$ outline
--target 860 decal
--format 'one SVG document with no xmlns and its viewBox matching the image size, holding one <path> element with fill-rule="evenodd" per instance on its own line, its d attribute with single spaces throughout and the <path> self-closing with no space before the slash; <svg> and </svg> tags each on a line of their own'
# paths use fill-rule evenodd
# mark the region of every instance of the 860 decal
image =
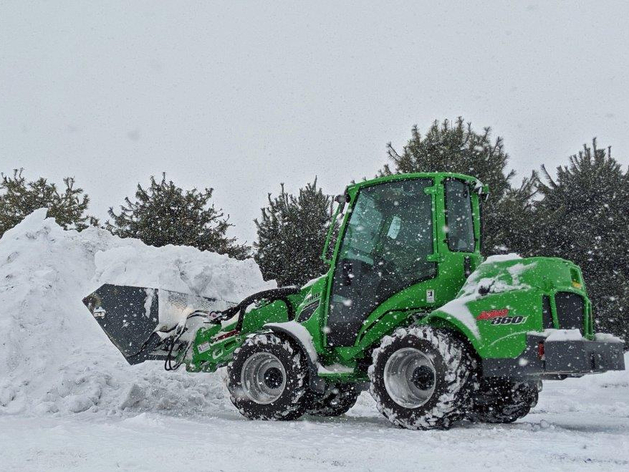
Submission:
<svg viewBox="0 0 629 472">
<path fill-rule="evenodd" d="M 508 324 L 515 325 L 524 323 L 528 317 L 520 316 L 514 316 L 510 317 L 506 316 L 504 317 L 498 317 L 491 320 L 491 325 L 506 325 Z"/>
<path fill-rule="evenodd" d="M 524 316 L 509 316 L 509 308 L 503 308 L 487 311 L 483 311 L 478 317 L 477 315 L 477 320 L 481 320 L 490 321 L 492 325 L 515 325 L 522 324 L 526 321 L 528 317 Z"/>
</svg>

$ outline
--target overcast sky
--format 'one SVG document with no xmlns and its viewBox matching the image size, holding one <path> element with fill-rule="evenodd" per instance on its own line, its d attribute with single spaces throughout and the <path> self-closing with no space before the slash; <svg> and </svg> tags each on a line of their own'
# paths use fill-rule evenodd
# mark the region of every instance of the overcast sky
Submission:
<svg viewBox="0 0 629 472">
<path fill-rule="evenodd" d="M 386 142 L 402 147 L 415 123 L 424 131 L 434 119 L 463 117 L 479 130 L 487 125 L 503 138 L 518 180 L 543 163 L 556 167 L 596 135 L 601 146 L 613 145 L 613 155 L 626 167 L 629 162 L 629 1 L 365 2 L 233 2 L 114 1 L 40 2 L 0 0 L 0 172 L 23 166 L 29 179 L 42 175 L 56 181 L 70 174 L 92 197 L 91 212 L 102 218 L 110 205 L 119 205 L 138 183 L 164 171 L 180 186 L 215 187 L 215 203 L 226 211 L 236 225 L 232 234 L 250 242 L 255 239 L 254 218 L 258 216 L 269 192 L 278 192 L 281 181 L 294 191 L 316 176 L 327 193 L 339 193 L 350 180 L 373 176 L 386 161 Z"/>
</svg>

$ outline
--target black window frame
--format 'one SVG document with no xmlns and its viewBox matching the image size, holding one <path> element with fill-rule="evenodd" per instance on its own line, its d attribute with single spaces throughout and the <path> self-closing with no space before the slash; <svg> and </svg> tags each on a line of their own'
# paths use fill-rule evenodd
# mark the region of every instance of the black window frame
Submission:
<svg viewBox="0 0 629 472">
<path fill-rule="evenodd" d="M 549 295 L 543 295 L 542 300 L 542 321 L 544 329 L 553 329 L 555 328 L 553 319 L 551 301 Z"/>
<path fill-rule="evenodd" d="M 474 219 L 474 208 L 472 196 L 472 193 L 469 187 L 469 182 L 461 179 L 453 178 L 446 178 L 443 182 L 444 190 L 443 195 L 444 199 L 445 221 L 446 225 L 449 229 L 449 223 L 448 219 L 449 215 L 447 189 L 448 182 L 457 182 L 463 184 L 467 188 L 470 208 L 470 217 L 472 225 L 472 250 L 463 250 L 452 248 L 449 230 L 446 234 L 446 241 L 449 252 L 465 253 L 468 254 L 476 252 L 478 241 L 476 235 L 476 231 Z"/>
<path fill-rule="evenodd" d="M 587 306 L 585 298 L 581 294 L 570 291 L 557 291 L 554 296 L 555 308 L 559 329 L 579 329 L 583 334 L 585 325 L 585 319 L 587 315 Z M 577 305 L 581 311 L 580 316 L 575 316 L 579 314 L 570 311 L 570 299 L 578 301 Z"/>
</svg>

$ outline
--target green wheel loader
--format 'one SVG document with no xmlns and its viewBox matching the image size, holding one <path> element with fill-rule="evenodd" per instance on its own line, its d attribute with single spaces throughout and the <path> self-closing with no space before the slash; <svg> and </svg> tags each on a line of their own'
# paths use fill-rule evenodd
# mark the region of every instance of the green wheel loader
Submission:
<svg viewBox="0 0 629 472">
<path fill-rule="evenodd" d="M 411 429 L 447 428 L 457 421 L 508 423 L 525 416 L 537 401 L 543 379 L 560 379 L 624 368 L 623 340 L 594 332 L 593 312 L 579 267 L 563 259 L 538 257 L 494 256 L 484 260 L 480 253 L 480 211 L 487 188 L 474 177 L 450 173 L 418 173 L 383 177 L 348 186 L 337 202 L 338 236 L 331 227 L 322 256 L 329 266 L 329 272 L 301 287 L 286 287 L 257 293 L 230 307 L 222 301 L 150 288 L 105 285 L 83 300 L 96 320 L 130 363 L 163 359 L 167 370 L 184 365 L 189 372 L 210 372 L 227 365 L 227 385 L 233 403 L 247 419 L 293 420 L 305 414 L 337 417 L 351 408 L 362 390 L 368 387 L 383 415 L 396 425 Z"/>
</svg>

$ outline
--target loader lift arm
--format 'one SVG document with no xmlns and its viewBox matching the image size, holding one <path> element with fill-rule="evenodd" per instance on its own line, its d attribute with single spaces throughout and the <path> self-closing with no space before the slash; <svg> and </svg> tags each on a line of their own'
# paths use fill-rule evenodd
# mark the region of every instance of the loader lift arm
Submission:
<svg viewBox="0 0 629 472">
<path fill-rule="evenodd" d="M 295 316 L 295 309 L 287 296 L 300 293 L 300 287 L 290 286 L 280 288 L 267 290 L 256 293 L 246 298 L 238 304 L 223 311 L 218 317 L 214 318 L 213 322 L 219 323 L 231 319 L 238 313 L 238 319 L 235 329 L 238 333 L 241 331 L 247 307 L 253 303 L 264 300 L 270 302 L 281 301 L 286 305 L 287 311 L 288 321 L 294 320 Z"/>
<path fill-rule="evenodd" d="M 295 316 L 295 310 L 288 296 L 299 293 L 300 288 L 292 286 L 266 290 L 256 293 L 246 298 L 236 305 L 220 312 L 209 312 L 197 311 L 189 314 L 184 323 L 170 329 L 169 332 L 175 329 L 175 333 L 162 341 L 167 348 L 167 355 L 165 361 L 165 370 L 175 370 L 179 368 L 184 361 L 188 351 L 193 342 L 193 338 L 183 342 L 180 342 L 182 336 L 188 329 L 187 324 L 188 320 L 196 316 L 206 317 L 210 324 L 220 324 L 224 321 L 232 320 L 237 314 L 238 318 L 236 324 L 233 330 L 234 334 L 240 333 L 242 329 L 247 307 L 256 302 L 265 301 L 269 303 L 277 301 L 282 301 L 286 306 L 288 322 L 294 320 Z"/>
<path fill-rule="evenodd" d="M 300 292 L 298 287 L 286 287 L 261 291 L 246 298 L 237 304 L 224 310 L 198 309 L 188 314 L 184 319 L 174 326 L 164 326 L 159 319 L 160 307 L 161 302 L 167 303 L 172 297 L 186 299 L 187 295 L 157 289 L 117 286 L 106 284 L 87 297 L 83 301 L 113 342 L 117 345 L 128 362 L 133 365 L 148 360 L 164 360 L 166 370 L 176 370 L 183 362 L 194 338 L 188 334 L 193 327 L 189 323 L 191 319 L 204 318 L 206 323 L 217 325 L 238 316 L 234 331 L 241 332 L 247 308 L 254 303 L 262 301 L 272 302 L 281 300 L 286 306 L 286 313 L 289 321 L 295 319 L 295 309 L 288 297 Z M 109 294 L 117 294 L 119 302 Z M 217 299 L 206 299 L 210 303 Z"/>
</svg>

